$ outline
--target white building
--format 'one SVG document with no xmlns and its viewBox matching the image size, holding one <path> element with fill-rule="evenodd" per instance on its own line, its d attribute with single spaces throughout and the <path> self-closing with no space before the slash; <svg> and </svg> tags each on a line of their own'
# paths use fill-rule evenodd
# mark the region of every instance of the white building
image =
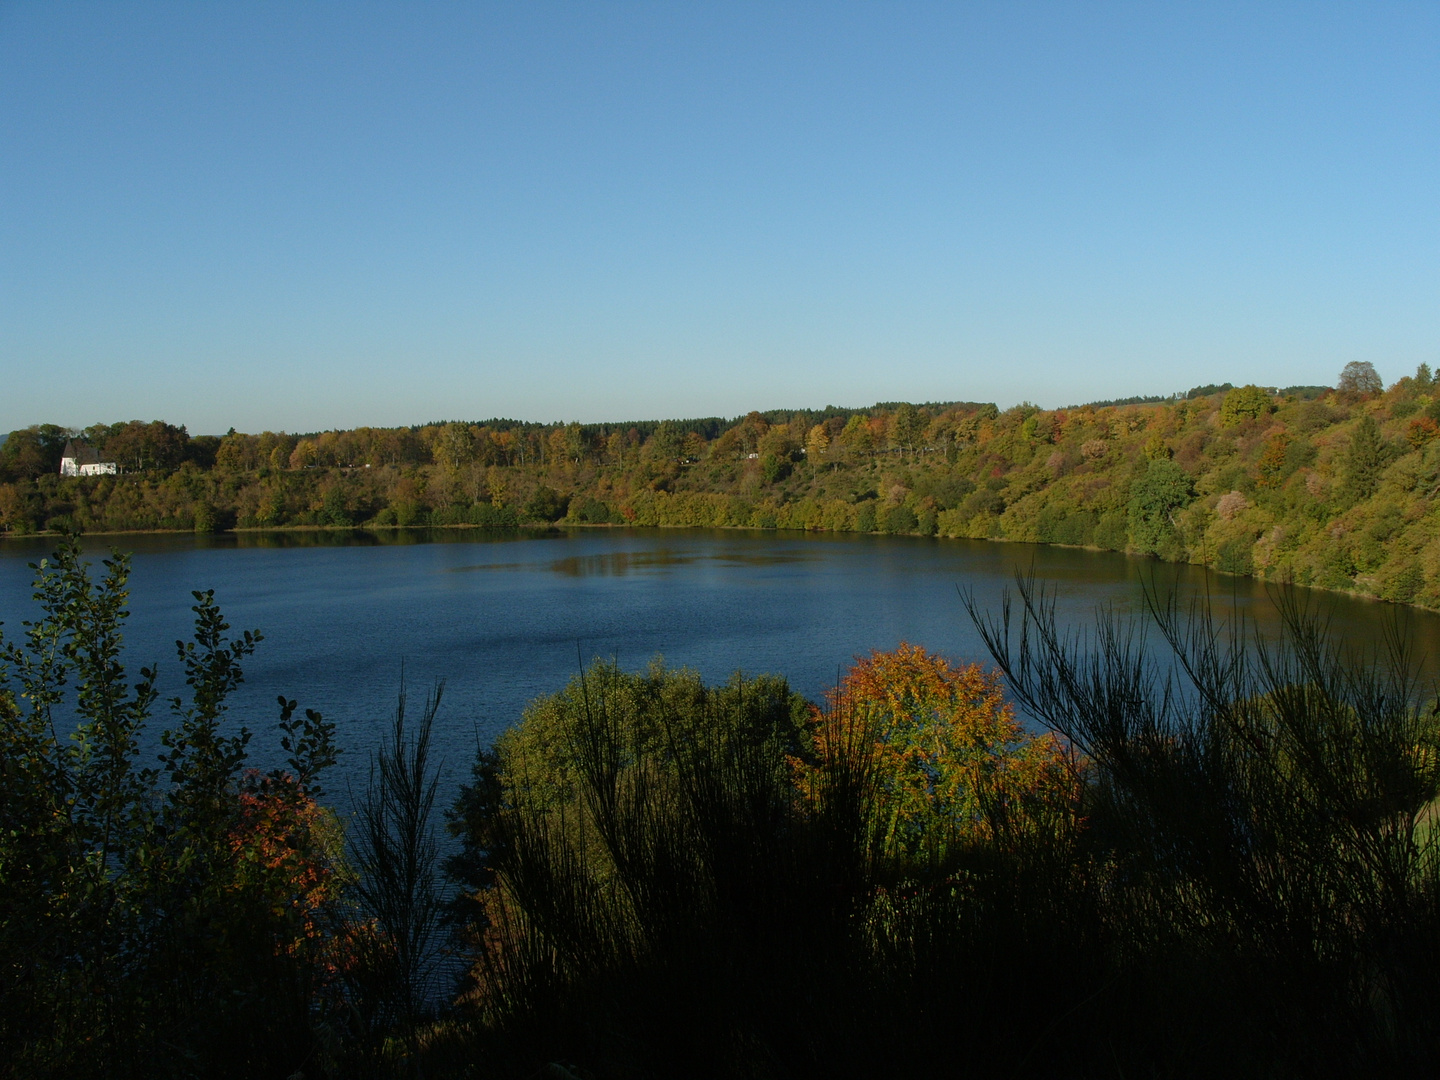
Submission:
<svg viewBox="0 0 1440 1080">
<path fill-rule="evenodd" d="M 101 461 L 97 452 L 86 443 L 69 440 L 63 450 L 59 473 L 63 476 L 81 476 L 114 475 L 118 473 L 117 463 Z"/>
</svg>

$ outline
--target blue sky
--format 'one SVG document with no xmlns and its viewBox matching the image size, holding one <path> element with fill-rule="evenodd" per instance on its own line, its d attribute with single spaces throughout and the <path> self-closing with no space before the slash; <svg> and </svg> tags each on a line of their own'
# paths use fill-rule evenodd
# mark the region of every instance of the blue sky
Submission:
<svg viewBox="0 0 1440 1080">
<path fill-rule="evenodd" d="M 1371 360 L 1388 382 L 1440 356 L 1440 4 L 1212 4 L 153 4 L 0 3 L 0 426 L 161 418 L 204 432 L 415 423 L 438 418 L 625 419 L 895 400 L 977 399 L 1052 405 L 1217 382 L 1329 383 L 1348 360 Z"/>
</svg>

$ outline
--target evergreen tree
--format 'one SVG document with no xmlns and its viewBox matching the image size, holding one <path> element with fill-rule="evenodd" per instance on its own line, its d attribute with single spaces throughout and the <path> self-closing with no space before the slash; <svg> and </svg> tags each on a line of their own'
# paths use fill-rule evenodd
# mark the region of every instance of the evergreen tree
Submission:
<svg viewBox="0 0 1440 1080">
<path fill-rule="evenodd" d="M 1346 472 L 1345 481 L 1347 494 L 1356 502 L 1369 498 L 1377 490 L 1381 474 L 1388 460 L 1388 449 L 1373 416 L 1365 415 L 1354 430 L 1346 460 Z"/>
</svg>

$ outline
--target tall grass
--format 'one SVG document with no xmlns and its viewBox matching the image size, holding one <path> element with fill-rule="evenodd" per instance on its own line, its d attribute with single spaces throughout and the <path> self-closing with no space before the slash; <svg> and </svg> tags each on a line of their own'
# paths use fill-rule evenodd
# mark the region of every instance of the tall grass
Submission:
<svg viewBox="0 0 1440 1080">
<path fill-rule="evenodd" d="M 387 735 L 372 756 L 367 787 L 358 805 L 351 843 L 352 861 L 357 873 L 351 934 L 355 959 L 348 972 L 348 1002 L 352 1019 L 346 1056 L 348 1072 L 378 1075 L 417 1072 L 419 1025 L 433 1016 L 441 1000 L 443 895 L 434 814 L 439 775 L 430 757 L 433 727 L 443 699 L 444 684 L 439 682 L 425 700 L 418 722 L 407 728 L 408 695 L 402 671 L 400 691 Z"/>
</svg>

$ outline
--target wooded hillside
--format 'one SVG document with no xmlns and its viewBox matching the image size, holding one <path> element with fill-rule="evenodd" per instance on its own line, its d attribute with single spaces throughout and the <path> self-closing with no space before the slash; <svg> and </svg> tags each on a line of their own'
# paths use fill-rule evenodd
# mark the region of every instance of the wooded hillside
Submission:
<svg viewBox="0 0 1440 1080">
<path fill-rule="evenodd" d="M 85 531 L 250 529 L 288 527 L 519 526 L 545 524 L 829 530 L 966 537 L 1093 546 L 1370 595 L 1440 608 L 1440 520 L 1431 512 L 1440 481 L 1440 388 L 1427 366 L 1386 389 L 1368 364 L 1351 364 L 1335 389 L 1206 386 L 1178 399 L 1042 410 L 1025 404 L 1000 412 L 994 405 L 881 403 L 869 409 L 752 413 L 744 417 L 598 425 L 449 422 L 410 428 L 194 437 L 163 422 L 99 425 L 79 434 L 124 471 L 117 477 L 58 477 L 58 453 L 71 432 L 49 424 L 11 433 L 0 448 L 0 528 L 13 535 L 73 525 Z"/>
</svg>

